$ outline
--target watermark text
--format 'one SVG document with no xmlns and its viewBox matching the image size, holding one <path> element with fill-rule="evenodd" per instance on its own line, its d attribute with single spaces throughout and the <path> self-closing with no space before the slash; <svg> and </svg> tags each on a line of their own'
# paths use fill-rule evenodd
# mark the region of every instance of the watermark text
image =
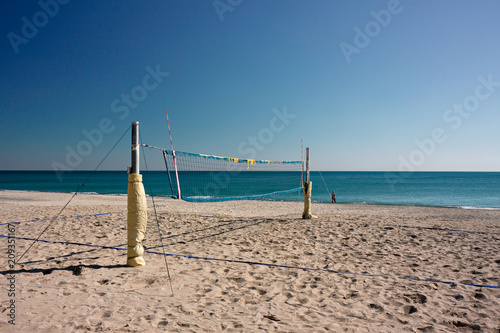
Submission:
<svg viewBox="0 0 500 333">
<path fill-rule="evenodd" d="M 8 318 L 8 323 L 15 326 L 16 314 L 16 278 L 14 274 L 7 274 L 6 278 L 8 282 L 7 294 L 9 301 L 7 308 L 6 314 Z M 14 270 L 15 266 L 16 250 L 15 236 L 16 232 L 16 228 L 15 224 L 7 224 L 8 229 L 7 248 L 7 256 L 9 271 Z"/>
</svg>

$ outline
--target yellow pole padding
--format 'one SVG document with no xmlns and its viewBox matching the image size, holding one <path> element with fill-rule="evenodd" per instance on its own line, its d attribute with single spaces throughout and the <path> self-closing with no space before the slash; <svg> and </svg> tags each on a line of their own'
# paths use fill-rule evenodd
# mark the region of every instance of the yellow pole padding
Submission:
<svg viewBox="0 0 500 333">
<path fill-rule="evenodd" d="M 302 216 L 303 219 L 307 219 L 316 218 L 318 217 L 314 215 L 311 212 L 311 202 L 312 186 L 312 182 L 304 182 L 304 187 L 303 191 L 304 197 L 304 210 Z"/>
<path fill-rule="evenodd" d="M 142 256 L 144 252 L 142 241 L 144 239 L 147 225 L 147 206 L 146 197 L 141 174 L 129 174 L 128 183 L 128 203 L 127 226 L 127 238 L 128 242 L 127 261 L 127 266 L 135 267 L 138 266 L 143 266 L 146 264 Z"/>
</svg>

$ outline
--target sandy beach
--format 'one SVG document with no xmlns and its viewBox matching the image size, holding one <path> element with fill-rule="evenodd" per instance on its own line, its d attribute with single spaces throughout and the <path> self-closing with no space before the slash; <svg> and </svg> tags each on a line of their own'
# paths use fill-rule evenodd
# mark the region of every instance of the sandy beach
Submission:
<svg viewBox="0 0 500 333">
<path fill-rule="evenodd" d="M 168 277 L 164 256 L 153 252 L 163 252 L 153 205 L 149 205 L 146 241 L 145 268 L 126 268 L 126 196 L 78 194 L 62 213 L 61 219 L 55 220 L 39 239 L 51 242 L 37 242 L 14 268 L 8 265 L 8 246 L 12 244 L 18 258 L 32 242 L 23 238 L 36 238 L 49 224 L 73 194 L 11 191 L 0 191 L 1 235 L 14 237 L 15 242 L 5 237 L 0 238 L 1 267 L 0 332 L 360 332 L 500 332 L 500 289 L 487 286 L 500 286 L 500 210 L 331 204 L 313 204 L 312 212 L 319 218 L 310 220 L 300 219 L 304 203 L 250 201 L 215 203 L 189 203 L 172 199 L 157 199 L 156 210 L 165 249 L 171 282 Z M 15 305 L 15 325 L 9 324 L 12 301 Z"/>
</svg>

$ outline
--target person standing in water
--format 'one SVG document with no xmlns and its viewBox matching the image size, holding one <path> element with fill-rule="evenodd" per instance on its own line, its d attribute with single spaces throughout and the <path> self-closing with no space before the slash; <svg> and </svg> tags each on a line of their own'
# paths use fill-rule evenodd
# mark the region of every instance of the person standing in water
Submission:
<svg viewBox="0 0 500 333">
<path fill-rule="evenodd" d="M 335 191 L 332 191 L 332 197 L 331 195 L 332 203 L 336 203 L 336 196 Z"/>
</svg>

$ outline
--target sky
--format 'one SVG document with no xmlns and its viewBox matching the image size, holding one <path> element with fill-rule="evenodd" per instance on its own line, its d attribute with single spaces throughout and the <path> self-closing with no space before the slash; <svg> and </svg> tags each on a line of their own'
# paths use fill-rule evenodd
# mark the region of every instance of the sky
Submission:
<svg viewBox="0 0 500 333">
<path fill-rule="evenodd" d="M 354 171 L 500 171 L 500 46 L 498 42 L 500 2 L 494 0 L 477 2 L 461 0 L 425 1 L 296 1 L 243 0 L 115 1 L 42 0 L 38 1 L 3 1 L 0 5 L 1 18 L 0 89 L 0 170 L 52 170 L 60 172 L 95 169 L 109 152 L 100 170 L 125 170 L 130 163 L 130 123 L 139 120 L 142 142 L 171 149 L 166 114 L 168 110 L 174 149 L 182 151 L 245 158 L 277 160 L 301 160 L 301 146 L 310 148 L 312 170 Z M 162 169 L 161 156 L 158 151 L 145 150 L 150 169 Z"/>
</svg>

